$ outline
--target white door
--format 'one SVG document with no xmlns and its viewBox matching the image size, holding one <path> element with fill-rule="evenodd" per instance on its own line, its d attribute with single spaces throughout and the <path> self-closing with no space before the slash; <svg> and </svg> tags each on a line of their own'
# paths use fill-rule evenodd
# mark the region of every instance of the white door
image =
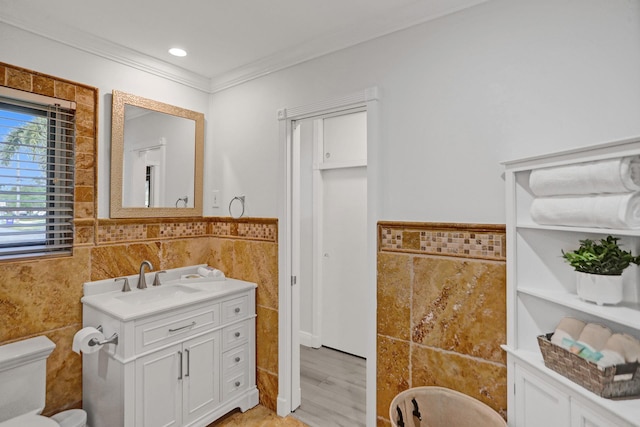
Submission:
<svg viewBox="0 0 640 427">
<path fill-rule="evenodd" d="M 322 258 L 321 262 L 322 274 L 321 339 L 322 345 L 362 357 L 366 356 L 366 318 L 363 301 L 366 290 L 367 271 L 366 266 L 366 233 L 367 229 L 366 216 L 367 209 L 366 198 L 366 167 L 355 167 L 326 170 L 322 172 L 323 201 Z"/>
</svg>

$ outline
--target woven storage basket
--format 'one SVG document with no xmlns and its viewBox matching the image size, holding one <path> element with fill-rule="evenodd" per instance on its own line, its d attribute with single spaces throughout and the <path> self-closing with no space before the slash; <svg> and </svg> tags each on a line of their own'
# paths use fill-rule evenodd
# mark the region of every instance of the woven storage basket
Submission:
<svg viewBox="0 0 640 427">
<path fill-rule="evenodd" d="M 537 336 L 539 346 L 546 366 L 596 394 L 605 398 L 640 396 L 640 364 L 636 362 L 601 368 L 595 363 L 589 361 L 561 347 L 550 342 L 553 333 Z"/>
</svg>

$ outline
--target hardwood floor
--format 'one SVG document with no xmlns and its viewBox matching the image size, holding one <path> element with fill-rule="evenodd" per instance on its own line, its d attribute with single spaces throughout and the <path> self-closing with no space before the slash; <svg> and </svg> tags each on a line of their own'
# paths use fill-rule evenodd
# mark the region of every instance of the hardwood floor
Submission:
<svg viewBox="0 0 640 427">
<path fill-rule="evenodd" d="M 366 360 L 361 358 L 324 347 L 317 349 L 301 346 L 301 406 L 291 415 L 312 427 L 343 427 L 365 426 L 365 420 Z"/>
</svg>

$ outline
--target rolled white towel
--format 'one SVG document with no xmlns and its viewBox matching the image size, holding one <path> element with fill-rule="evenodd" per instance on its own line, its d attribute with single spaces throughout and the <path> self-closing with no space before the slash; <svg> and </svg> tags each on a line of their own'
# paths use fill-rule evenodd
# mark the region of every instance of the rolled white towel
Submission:
<svg viewBox="0 0 640 427">
<path fill-rule="evenodd" d="M 532 220 L 539 224 L 548 225 L 580 226 L 585 227 L 630 229 L 640 227 L 640 192 L 636 193 L 616 194 L 607 194 L 588 196 L 564 197 L 547 197 L 534 199 L 530 209 Z"/>
<path fill-rule="evenodd" d="M 633 156 L 581 163 L 578 164 L 545 168 L 532 171 L 529 182 L 532 192 L 537 196 L 578 195 L 583 194 L 622 193 L 640 191 L 640 156 Z"/>
<path fill-rule="evenodd" d="M 580 320 L 570 317 L 565 317 L 561 319 L 556 328 L 556 330 L 561 330 L 569 334 L 572 339 L 576 340 L 579 338 L 582 331 L 586 325 L 586 323 Z"/>
<path fill-rule="evenodd" d="M 578 340 L 579 343 L 583 343 L 589 347 L 593 351 L 599 351 L 603 349 L 612 335 L 611 331 L 608 327 L 594 323 L 588 323 L 582 331 Z"/>
<path fill-rule="evenodd" d="M 619 352 L 612 350 L 604 349 L 599 352 L 603 355 L 596 363 L 599 366 L 604 368 L 605 367 L 617 365 L 625 363 L 625 359 Z"/>
<path fill-rule="evenodd" d="M 556 329 L 554 333 L 551 338 L 551 343 L 561 347 L 568 348 L 567 346 L 563 345 L 563 339 L 566 339 L 570 341 L 575 341 L 575 338 L 574 338 L 567 332 L 561 329 Z"/>
</svg>

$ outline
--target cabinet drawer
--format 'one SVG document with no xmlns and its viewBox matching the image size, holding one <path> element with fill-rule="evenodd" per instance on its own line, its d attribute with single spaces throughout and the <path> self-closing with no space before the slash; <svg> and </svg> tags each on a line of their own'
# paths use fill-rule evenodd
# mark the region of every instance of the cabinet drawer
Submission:
<svg viewBox="0 0 640 427">
<path fill-rule="evenodd" d="M 223 350 L 225 351 L 243 344 L 247 343 L 250 331 L 250 323 L 254 319 L 250 319 L 234 325 L 229 326 L 224 328 L 223 333 Z"/>
<path fill-rule="evenodd" d="M 176 342 L 177 342 L 202 331 L 206 328 L 211 328 L 220 324 L 220 313 L 219 304 L 215 304 L 195 310 L 191 310 L 170 316 L 160 317 L 135 327 L 135 340 L 136 354 Z"/>
<path fill-rule="evenodd" d="M 222 302 L 222 322 L 227 323 L 243 318 L 249 314 L 248 298 L 249 297 L 245 296 Z"/>
<path fill-rule="evenodd" d="M 246 372 L 241 372 L 236 374 L 225 377 L 223 384 L 223 400 L 229 399 L 239 392 L 246 388 Z"/>
<path fill-rule="evenodd" d="M 242 346 L 228 351 L 223 354 L 223 375 L 227 376 L 226 375 L 235 371 L 243 369 L 247 365 L 248 355 L 248 345 L 246 344 Z"/>
</svg>

